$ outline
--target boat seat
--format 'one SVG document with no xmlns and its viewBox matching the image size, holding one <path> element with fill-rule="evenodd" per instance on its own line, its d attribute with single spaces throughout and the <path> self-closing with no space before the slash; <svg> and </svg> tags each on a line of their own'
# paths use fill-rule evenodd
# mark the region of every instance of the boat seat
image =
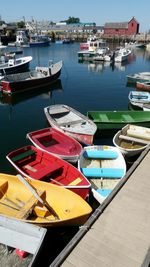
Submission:
<svg viewBox="0 0 150 267">
<path fill-rule="evenodd" d="M 114 178 L 119 179 L 123 177 L 124 173 L 124 169 L 120 168 L 81 168 L 82 173 L 87 177 L 104 178 L 112 178 L 112 179 Z"/>
<path fill-rule="evenodd" d="M 31 196 L 20 210 L 20 211 L 16 213 L 15 218 L 20 219 L 27 219 L 32 212 L 35 206 L 37 205 L 38 201 L 34 196 Z M 42 197 L 45 193 L 45 191 L 38 190 L 37 192 L 40 197 Z"/>
<path fill-rule="evenodd" d="M 78 120 L 67 122 L 58 123 L 60 122 L 56 123 L 60 126 L 71 126 L 72 125 L 82 123 L 80 124 L 85 123 L 87 122 L 85 121 L 81 119 L 82 120 Z"/>
<path fill-rule="evenodd" d="M 109 122 L 110 121 L 106 114 L 100 114 L 99 116 L 102 122 Z"/>
<path fill-rule="evenodd" d="M 66 114 L 70 112 L 67 108 L 63 107 L 61 108 L 53 109 L 49 109 L 49 113 L 50 115 L 61 114 L 65 114 L 66 112 Z"/>
<path fill-rule="evenodd" d="M 16 156 L 11 158 L 13 162 L 14 161 L 15 162 L 22 159 L 35 154 L 35 151 L 33 150 L 29 150 L 27 151 L 26 151 Z"/>
<path fill-rule="evenodd" d="M 50 133 L 46 132 L 44 133 L 35 135 L 34 138 L 35 138 L 38 139 L 36 138 L 47 137 L 52 137 L 52 135 Z"/>
<path fill-rule="evenodd" d="M 33 167 L 33 170 L 31 166 L 30 171 L 28 166 L 28 169 L 31 175 L 32 172 L 31 178 L 32 177 L 34 179 L 39 180 L 43 180 L 47 177 L 45 176 L 49 176 L 51 175 L 55 172 L 61 169 L 63 167 L 60 165 L 55 163 L 55 165 L 53 162 L 53 166 L 52 164 L 51 169 L 49 166 L 45 166 L 45 167 L 39 170 Z"/>
<path fill-rule="evenodd" d="M 134 120 L 130 115 L 126 114 L 121 116 L 123 117 L 123 119 L 128 122 L 134 122 Z"/>
<path fill-rule="evenodd" d="M 108 150 L 86 150 L 83 154 L 84 158 L 88 158 L 99 159 L 116 159 L 118 157 L 118 153 L 116 151 Z"/>
</svg>

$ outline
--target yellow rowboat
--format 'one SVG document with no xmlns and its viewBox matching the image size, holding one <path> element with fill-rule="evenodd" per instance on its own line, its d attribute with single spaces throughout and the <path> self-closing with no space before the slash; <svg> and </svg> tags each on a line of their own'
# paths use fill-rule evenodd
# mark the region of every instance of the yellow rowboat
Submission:
<svg viewBox="0 0 150 267">
<path fill-rule="evenodd" d="M 92 209 L 89 204 L 78 195 L 71 191 L 63 187 L 55 185 L 41 181 L 37 181 L 32 179 L 26 179 L 20 176 L 21 180 L 18 176 L 0 173 L 0 214 L 12 218 L 31 223 L 45 227 L 68 226 L 79 226 L 84 224 L 90 215 Z"/>
</svg>

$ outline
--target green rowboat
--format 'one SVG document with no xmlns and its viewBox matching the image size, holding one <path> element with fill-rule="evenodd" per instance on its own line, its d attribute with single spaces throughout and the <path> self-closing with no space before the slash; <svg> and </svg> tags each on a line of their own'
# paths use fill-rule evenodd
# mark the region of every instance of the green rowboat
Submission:
<svg viewBox="0 0 150 267">
<path fill-rule="evenodd" d="M 150 127 L 150 111 L 141 111 L 137 110 L 139 111 L 88 111 L 87 114 L 90 119 L 94 121 L 94 122 L 97 126 L 98 129 L 105 129 L 103 130 L 112 129 L 120 129 L 126 125 L 127 124 L 134 124 L 147 127 Z"/>
</svg>

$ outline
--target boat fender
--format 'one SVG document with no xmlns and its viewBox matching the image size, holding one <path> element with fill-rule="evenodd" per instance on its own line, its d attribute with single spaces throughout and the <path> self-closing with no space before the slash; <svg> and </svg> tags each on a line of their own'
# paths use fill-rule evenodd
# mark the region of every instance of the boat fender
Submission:
<svg viewBox="0 0 150 267">
<path fill-rule="evenodd" d="M 116 159 L 118 157 L 118 153 L 116 151 L 106 150 L 86 150 L 83 154 L 84 158 L 91 158 L 95 159 L 93 158 L 100 159 Z"/>
<path fill-rule="evenodd" d="M 81 168 L 82 173 L 87 177 L 90 178 L 90 177 L 101 178 L 101 177 L 104 178 L 114 178 L 118 179 L 122 178 L 125 174 L 124 169 L 118 168 Z"/>
<path fill-rule="evenodd" d="M 43 73 L 46 77 L 48 73 L 47 72 L 47 71 L 43 71 Z"/>
</svg>

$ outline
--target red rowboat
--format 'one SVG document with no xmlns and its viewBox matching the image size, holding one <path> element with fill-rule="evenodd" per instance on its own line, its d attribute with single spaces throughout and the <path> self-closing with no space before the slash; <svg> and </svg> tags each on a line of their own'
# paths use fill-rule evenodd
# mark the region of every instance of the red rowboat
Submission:
<svg viewBox="0 0 150 267">
<path fill-rule="evenodd" d="M 51 154 L 53 154 L 63 159 L 73 163 L 77 162 L 78 159 L 82 151 L 82 147 L 81 144 L 71 137 L 62 132 L 58 131 L 58 130 L 51 127 L 47 128 L 46 128 L 32 132 L 31 132 L 27 134 L 27 138 L 38 148 L 45 152 L 47 152 Z"/>
<path fill-rule="evenodd" d="M 9 153 L 6 157 L 13 166 L 19 173 L 28 178 L 39 180 L 52 183 L 56 185 L 62 186 L 69 189 L 73 191 L 79 195 L 84 199 L 88 197 L 90 188 L 91 187 L 90 183 L 82 173 L 76 168 L 69 163 L 51 154 L 42 151 L 31 145 L 23 147 Z"/>
</svg>

